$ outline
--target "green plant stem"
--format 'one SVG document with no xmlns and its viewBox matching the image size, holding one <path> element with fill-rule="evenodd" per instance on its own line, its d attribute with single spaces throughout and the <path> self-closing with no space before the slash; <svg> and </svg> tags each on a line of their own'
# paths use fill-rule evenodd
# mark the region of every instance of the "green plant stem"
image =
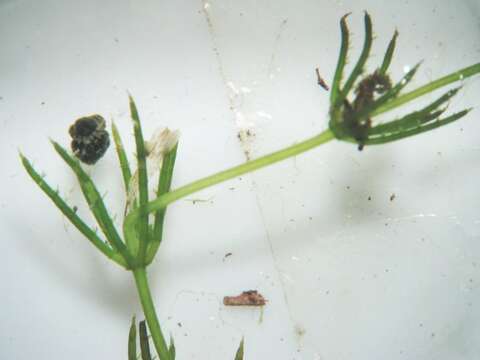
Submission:
<svg viewBox="0 0 480 360">
<path fill-rule="evenodd" d="M 134 278 L 144 314 L 148 325 L 153 342 L 160 360 L 170 360 L 170 355 L 167 344 L 161 330 L 159 322 L 157 317 L 150 290 L 147 277 L 146 269 L 142 267 L 143 268 L 138 268 L 133 271 Z"/>
<path fill-rule="evenodd" d="M 193 182 L 161 196 L 148 204 L 148 212 L 156 211 L 165 207 L 172 202 L 190 194 L 222 182 L 261 168 L 302 153 L 334 139 L 333 133 L 328 129 L 318 135 L 299 143 L 256 159 Z M 170 360 L 170 355 L 157 318 L 148 283 L 146 271 L 144 267 L 140 267 L 133 270 L 136 285 L 146 320 L 150 330 L 153 341 L 160 359 L 161 360 Z M 137 209 L 129 214 L 125 221 L 125 232 L 131 234 L 135 232 L 134 228 L 135 222 L 139 215 L 139 210 Z"/>
<path fill-rule="evenodd" d="M 256 170 L 297 155 L 328 142 L 334 138 L 334 134 L 328 129 L 315 136 L 301 142 L 259 158 L 203 178 L 169 192 L 155 199 L 147 204 L 147 211 L 150 212 L 156 211 L 164 208 L 169 204 L 179 199 L 214 185 Z M 135 225 L 140 214 L 139 209 L 131 211 L 124 221 L 124 232 L 126 238 L 136 238 Z"/>
<path fill-rule="evenodd" d="M 179 199 L 206 188 L 225 181 L 259 169 L 283 160 L 297 155 L 314 148 L 335 138 L 333 134 L 329 129 L 311 138 L 283 149 L 231 168 L 198 180 L 174 190 L 148 203 L 148 213 L 164 207 L 169 204 Z"/>
</svg>

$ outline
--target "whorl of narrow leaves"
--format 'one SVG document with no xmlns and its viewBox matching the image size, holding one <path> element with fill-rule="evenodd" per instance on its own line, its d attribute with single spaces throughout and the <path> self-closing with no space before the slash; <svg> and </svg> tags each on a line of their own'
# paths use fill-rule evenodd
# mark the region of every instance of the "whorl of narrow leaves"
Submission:
<svg viewBox="0 0 480 360">
<path fill-rule="evenodd" d="M 370 51 L 372 40 L 372 26 L 370 16 L 365 12 L 365 38 L 362 52 L 347 81 L 342 87 L 343 74 L 348 53 L 349 41 L 349 33 L 346 21 L 347 14 L 340 20 L 341 38 L 340 53 L 332 86 L 330 116 L 329 127 L 337 139 L 345 141 L 357 143 L 360 150 L 366 145 L 382 144 L 426 132 L 453 122 L 466 115 L 471 109 L 466 109 L 445 117 L 441 117 L 446 108 L 439 109 L 440 105 L 451 99 L 457 92 L 458 88 L 450 91 L 426 108 L 411 113 L 399 118 L 379 124 L 374 123 L 374 116 L 394 109 L 404 104 L 439 88 L 474 75 L 480 73 L 480 63 L 465 68 L 441 78 L 403 95 L 401 93 L 413 78 L 417 71 L 420 63 L 415 66 L 400 80 L 394 86 L 390 86 L 390 78 L 387 72 L 392 60 L 398 35 L 396 30 L 390 42 L 380 67 L 372 73 L 359 80 L 360 75 L 364 72 L 364 68 Z M 348 96 L 355 88 L 353 100 Z"/>
</svg>

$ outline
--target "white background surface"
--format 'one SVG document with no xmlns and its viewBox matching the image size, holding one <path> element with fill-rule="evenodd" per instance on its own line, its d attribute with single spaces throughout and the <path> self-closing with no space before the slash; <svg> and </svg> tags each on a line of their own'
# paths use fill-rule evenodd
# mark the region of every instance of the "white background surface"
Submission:
<svg viewBox="0 0 480 360">
<path fill-rule="evenodd" d="M 401 1 L 310 1 L 13 1 L 0 0 L 0 107 L 2 183 L 0 190 L 0 335 L 1 359 L 125 359 L 128 328 L 132 314 L 141 315 L 132 278 L 98 253 L 61 215 L 22 170 L 17 154 L 19 147 L 78 210 L 90 221 L 74 177 L 50 147 L 49 136 L 68 146 L 67 127 L 78 117 L 94 113 L 115 119 L 128 148 L 133 151 L 126 92 L 130 91 L 138 103 L 146 137 L 163 124 L 182 131 L 173 187 L 243 162 L 308 137 L 326 128 L 328 94 L 316 85 L 314 69 L 318 66 L 326 81 L 331 82 L 339 48 L 339 17 L 353 10 L 349 22 L 352 33 L 351 60 L 355 61 L 363 40 L 363 9 L 371 12 L 376 37 L 369 69 L 379 63 L 395 27 L 400 33 L 391 73 L 398 79 L 405 68 L 425 59 L 414 83 L 418 85 L 480 60 L 480 9 L 477 1 Z M 288 161 L 190 196 L 207 202 L 178 201 L 168 209 L 164 242 L 150 271 L 151 284 L 164 332 L 175 337 L 178 359 L 232 359 L 242 335 L 246 337 L 246 359 L 477 359 L 480 353 L 480 272 L 479 111 L 475 110 L 464 120 L 426 135 L 358 152 L 354 146 L 335 142 Z M 121 215 L 124 201 L 114 148 L 90 172 L 105 193 L 112 212 Z M 223 297 L 256 288 L 269 300 L 262 316 L 258 309 L 226 309 L 221 303 Z M 480 81 L 466 81 L 464 89 L 452 102 L 451 111 L 478 105 Z M 256 135 L 239 142 L 237 132 L 249 129 Z"/>
</svg>

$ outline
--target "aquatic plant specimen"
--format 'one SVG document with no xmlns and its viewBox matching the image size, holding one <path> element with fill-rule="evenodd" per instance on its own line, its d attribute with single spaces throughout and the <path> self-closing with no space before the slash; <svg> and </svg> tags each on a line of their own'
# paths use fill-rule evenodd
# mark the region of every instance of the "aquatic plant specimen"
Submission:
<svg viewBox="0 0 480 360">
<path fill-rule="evenodd" d="M 365 146 L 382 144 L 419 134 L 442 126 L 457 120 L 469 113 L 468 109 L 443 117 L 448 101 L 458 92 L 459 88 L 451 89 L 429 105 L 407 115 L 378 124 L 375 119 L 377 115 L 388 112 L 437 89 L 479 73 L 480 63 L 464 68 L 409 92 L 402 93 L 417 70 L 417 65 L 398 82 L 393 84 L 387 72 L 393 57 L 397 33 L 392 38 L 381 65 L 371 74 L 363 75 L 372 42 L 372 24 L 369 14 L 365 13 L 365 39 L 362 52 L 350 75 L 343 81 L 346 60 L 349 43 L 349 34 L 345 15 L 340 22 L 342 38 L 339 58 L 330 93 L 330 113 L 329 129 L 308 139 L 267 155 L 198 180 L 173 190 L 170 189 L 175 163 L 178 137 L 165 135 L 160 146 L 145 143 L 137 108 L 131 96 L 129 101 L 136 146 L 137 169 L 132 173 L 120 136 L 113 123 L 112 130 L 128 201 L 121 235 L 115 226 L 97 187 L 76 158 L 72 156 L 58 143 L 52 142 L 55 150 L 76 175 L 86 201 L 103 234 L 103 238 L 81 219 L 76 212 L 45 180 L 33 167 L 28 159 L 20 154 L 22 163 L 29 175 L 79 231 L 99 250 L 115 263 L 132 272 L 153 344 L 160 360 L 170 360 L 175 358 L 176 351 L 172 338 L 168 345 L 159 323 L 150 291 L 146 269 L 153 260 L 162 241 L 163 225 L 167 207 L 171 203 L 192 193 L 307 151 L 334 139 L 355 143 L 361 149 Z M 155 160 L 160 172 L 154 199 L 149 199 L 148 184 L 152 180 L 148 170 L 148 160 L 156 150 Z M 147 359 L 151 357 L 145 323 L 140 323 L 139 332 L 142 358 Z M 136 325 L 133 319 L 129 335 L 129 359 L 136 359 Z M 242 339 L 235 359 L 242 359 L 244 351 Z"/>
<path fill-rule="evenodd" d="M 422 133 L 446 125 L 459 119 L 467 114 L 472 109 L 466 109 L 442 118 L 447 108 L 448 101 L 459 91 L 461 87 L 453 88 L 427 106 L 411 113 L 384 123 L 376 124 L 374 118 L 379 115 L 397 108 L 417 98 L 458 80 L 462 80 L 479 72 L 480 64 L 476 64 L 448 75 L 407 93 L 401 93 L 412 79 L 419 68 L 420 62 L 415 66 L 399 81 L 393 85 L 387 71 L 391 63 L 396 43 L 398 32 L 395 32 L 390 42 L 381 65 L 376 70 L 359 81 L 370 52 L 372 41 L 372 23 L 369 14 L 365 12 L 365 38 L 362 51 L 357 62 L 345 83 L 341 84 L 344 72 L 349 44 L 349 33 L 346 21 L 348 14 L 341 19 L 340 24 L 342 37 L 340 54 L 334 78 L 330 99 L 330 118 L 329 127 L 337 139 L 357 143 L 360 150 L 366 145 L 374 145 L 386 143 Z M 348 97 L 354 88 L 355 97 L 352 101 Z"/>
</svg>

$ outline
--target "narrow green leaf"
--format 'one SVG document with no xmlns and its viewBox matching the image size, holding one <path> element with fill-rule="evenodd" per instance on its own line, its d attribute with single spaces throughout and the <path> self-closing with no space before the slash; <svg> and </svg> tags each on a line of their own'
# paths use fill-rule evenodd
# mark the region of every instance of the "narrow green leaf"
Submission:
<svg viewBox="0 0 480 360">
<path fill-rule="evenodd" d="M 473 65 L 454 72 L 431 82 L 412 91 L 404 94 L 378 107 L 373 111 L 372 116 L 378 115 L 391 110 L 426 94 L 432 92 L 437 89 L 458 81 L 460 81 L 480 73 L 480 62 Z"/>
<path fill-rule="evenodd" d="M 165 154 L 162 164 L 157 191 L 157 197 L 158 197 L 170 191 L 176 157 L 178 145 L 178 143 L 172 150 Z M 155 212 L 155 217 L 152 237 L 147 254 L 146 263 L 149 264 L 153 259 L 162 240 L 164 219 L 166 212 L 166 207 Z"/>
<path fill-rule="evenodd" d="M 363 71 L 364 67 L 369 55 L 371 47 L 372 41 L 372 23 L 369 14 L 365 12 L 364 20 L 365 26 L 365 36 L 363 48 L 360 56 L 351 74 L 346 82 L 344 87 L 340 90 L 340 94 L 336 103 L 337 105 L 343 101 L 348 95 L 350 91 L 354 85 L 356 81 Z"/>
<path fill-rule="evenodd" d="M 39 175 L 28 160 L 20 152 L 20 157 L 23 165 L 27 172 L 33 180 L 53 202 L 57 207 L 78 230 L 99 250 L 106 256 L 116 262 L 121 266 L 126 267 L 126 263 L 122 256 L 105 243 L 96 233 L 93 229 L 86 225 L 84 221 L 77 215 L 75 210 L 68 205 L 57 192 L 51 188 L 41 175 Z"/>
<path fill-rule="evenodd" d="M 396 44 L 396 40 L 398 36 L 398 32 L 396 29 L 395 32 L 389 44 L 386 52 L 381 66 L 379 70 L 380 75 L 384 75 L 387 71 L 391 63 L 391 62 Z"/>
<path fill-rule="evenodd" d="M 146 324 L 145 325 L 145 320 L 141 321 L 140 320 L 139 327 L 140 344 L 141 350 L 141 354 L 142 360 L 152 360 L 149 343 L 149 341 Z"/>
<path fill-rule="evenodd" d="M 432 130 L 439 127 L 446 125 L 455 121 L 459 119 L 468 114 L 471 109 L 468 109 L 458 112 L 443 119 L 439 119 L 422 126 L 406 131 L 385 136 L 380 136 L 367 139 L 365 142 L 366 145 L 376 145 L 394 141 L 398 140 L 415 135 Z"/>
<path fill-rule="evenodd" d="M 133 317 L 132 320 L 129 332 L 128 343 L 128 360 L 136 360 L 137 355 L 136 344 L 136 330 L 135 317 Z"/>
<path fill-rule="evenodd" d="M 176 354 L 176 350 L 173 337 L 171 334 L 170 338 L 170 342 L 169 349 L 170 358 L 171 360 L 175 360 Z"/>
<path fill-rule="evenodd" d="M 455 96 L 462 87 L 458 87 L 448 91 L 443 95 L 429 105 L 422 109 L 420 111 L 425 113 L 433 111 L 437 109 L 442 105 L 449 101 L 453 96 Z"/>
<path fill-rule="evenodd" d="M 235 360 L 243 360 L 244 358 L 244 340 L 243 337 L 240 343 L 235 356 Z"/>
<path fill-rule="evenodd" d="M 70 167 L 76 175 L 85 198 L 99 226 L 102 230 L 111 246 L 116 250 L 121 253 L 128 263 L 132 264 L 132 260 L 125 245 L 122 241 L 105 206 L 102 198 L 94 183 L 88 175 L 83 169 L 77 160 L 70 156 L 64 148 L 54 141 L 51 142 L 57 152 Z"/>
<path fill-rule="evenodd" d="M 330 100 L 331 106 L 332 108 L 337 103 L 337 99 L 339 95 L 340 87 L 343 76 L 343 72 L 346 62 L 349 43 L 349 31 L 346 22 L 346 18 L 351 14 L 349 13 L 342 17 L 340 22 L 341 34 L 341 45 L 340 52 L 334 77 L 332 84 Z"/>
<path fill-rule="evenodd" d="M 131 176 L 131 171 L 121 138 L 117 128 L 114 122 L 112 122 L 112 135 L 114 140 L 115 146 L 121 169 L 126 193 L 128 196 L 128 189 Z"/>
<path fill-rule="evenodd" d="M 458 92 L 460 88 L 456 88 L 449 91 L 427 106 L 420 110 L 407 115 L 397 120 L 378 125 L 369 130 L 369 136 L 381 134 L 392 133 L 416 127 L 424 123 L 432 120 L 440 116 L 445 109 L 440 111 L 436 111 L 440 106 L 452 98 Z"/>
<path fill-rule="evenodd" d="M 140 262 L 144 261 L 146 252 L 149 233 L 148 228 L 149 228 L 148 221 L 148 213 L 146 209 L 146 206 L 148 202 L 148 183 L 147 172 L 146 157 L 145 144 L 144 140 L 137 108 L 132 97 L 129 94 L 129 101 L 131 116 L 133 123 L 134 133 L 136 146 L 137 158 L 138 183 L 139 189 L 139 209 L 140 213 L 138 221 L 138 230 L 139 234 L 138 238 L 139 242 L 139 246 L 137 258 Z"/>
<path fill-rule="evenodd" d="M 424 124 L 434 120 L 438 118 L 446 109 L 442 109 L 442 110 L 431 113 L 424 113 L 420 111 L 417 111 L 407 115 L 399 119 L 376 126 L 369 130 L 368 134 L 368 138 L 372 138 L 376 136 L 387 136 L 397 133 L 403 132 L 420 127 Z"/>
</svg>

